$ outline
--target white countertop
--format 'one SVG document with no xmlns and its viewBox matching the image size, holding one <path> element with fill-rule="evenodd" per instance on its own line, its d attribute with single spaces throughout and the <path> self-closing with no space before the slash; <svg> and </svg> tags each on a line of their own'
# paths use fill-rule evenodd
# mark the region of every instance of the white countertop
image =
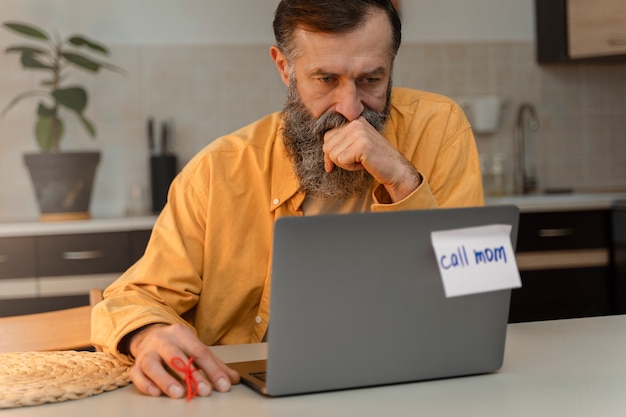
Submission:
<svg viewBox="0 0 626 417">
<path fill-rule="evenodd" d="M 33 221 L 27 222 L 14 222 L 0 223 L 0 237 L 36 236 L 85 233 L 120 232 L 138 230 L 151 230 L 156 220 L 156 216 L 138 216 L 136 217 L 102 218 L 95 218 L 87 220 L 70 221 L 48 222 Z"/>
<path fill-rule="evenodd" d="M 626 404 L 624 389 L 626 385 L 626 315 L 617 316 L 512 324 L 508 328 L 504 365 L 499 372 L 492 374 L 351 390 L 276 398 L 267 398 L 242 385 L 234 386 L 231 392 L 224 394 L 215 393 L 207 398 L 195 398 L 189 402 L 162 397 L 154 398 L 141 395 L 133 385 L 85 399 L 53 404 L 0 411 L 1 416 L 104 416 L 147 415 L 152 417 L 187 415 L 210 416 L 316 416 L 479 416 L 484 417 L 525 416 L 611 417 L 624 415 Z M 258 359 L 266 356 L 266 347 L 263 343 L 213 348 L 216 353 L 227 362 Z"/>
<path fill-rule="evenodd" d="M 27 221 L 0 222 L 0 237 L 34 236 L 64 234 L 109 232 L 152 229 L 157 216 L 151 215 L 143 216 L 111 218 L 95 218 L 87 220 L 51 222 Z M 486 205 L 499 205 L 510 204 L 518 206 L 521 212 L 536 212 L 611 209 L 616 201 L 626 200 L 626 193 L 574 193 L 572 194 L 553 194 L 520 196 L 488 197 L 484 200 Z"/>
<path fill-rule="evenodd" d="M 486 205 L 500 205 L 509 204 L 516 205 L 522 212 L 572 211 L 575 210 L 596 210 L 611 209 L 616 201 L 622 200 L 626 200 L 626 193 L 574 193 L 572 194 L 549 194 L 496 197 L 488 197 L 484 200 Z"/>
</svg>

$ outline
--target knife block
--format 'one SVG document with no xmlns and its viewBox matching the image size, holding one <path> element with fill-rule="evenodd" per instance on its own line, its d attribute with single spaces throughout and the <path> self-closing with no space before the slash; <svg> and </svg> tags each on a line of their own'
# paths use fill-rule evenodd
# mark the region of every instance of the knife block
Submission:
<svg viewBox="0 0 626 417">
<path fill-rule="evenodd" d="M 174 155 L 157 155 L 151 156 L 150 163 L 151 176 L 152 208 L 153 213 L 159 213 L 166 204 L 169 187 L 177 172 L 177 157 Z"/>
</svg>

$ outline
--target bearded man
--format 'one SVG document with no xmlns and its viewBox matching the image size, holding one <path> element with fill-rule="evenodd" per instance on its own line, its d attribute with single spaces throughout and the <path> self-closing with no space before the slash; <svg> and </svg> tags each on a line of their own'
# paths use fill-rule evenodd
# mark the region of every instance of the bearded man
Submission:
<svg viewBox="0 0 626 417">
<path fill-rule="evenodd" d="M 269 49 L 272 60 L 289 91 L 285 108 L 211 143 L 188 163 L 171 185 L 168 202 L 154 226 L 145 255 L 104 292 L 105 299 L 93 309 L 92 340 L 95 346 L 134 365 L 130 375 L 137 388 L 147 395 L 183 398 L 184 388 L 167 367 L 173 358 L 192 359 L 202 373 L 195 373 L 199 396 L 207 396 L 214 390 L 225 393 L 240 377 L 213 355 L 206 345 L 262 342 L 270 321 L 269 300 L 271 247 L 274 221 L 280 217 L 336 213 L 424 209 L 483 205 L 483 196 L 479 163 L 472 129 L 458 106 L 452 100 L 432 93 L 391 87 L 393 64 L 401 40 L 400 21 L 391 0 L 282 0 L 276 10 L 274 24 L 276 44 Z"/>
</svg>

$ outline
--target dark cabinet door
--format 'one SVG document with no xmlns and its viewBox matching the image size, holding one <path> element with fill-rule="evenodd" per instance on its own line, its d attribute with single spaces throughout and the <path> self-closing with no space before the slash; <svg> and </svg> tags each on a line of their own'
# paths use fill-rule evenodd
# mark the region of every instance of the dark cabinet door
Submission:
<svg viewBox="0 0 626 417">
<path fill-rule="evenodd" d="M 521 271 L 522 287 L 512 291 L 509 318 L 509 322 L 520 322 L 598 316 L 611 314 L 610 273 L 609 267 L 562 269 L 527 271 Z"/>
<path fill-rule="evenodd" d="M 34 277 L 36 268 L 35 265 L 35 239 L 31 237 L 12 237 L 8 238 L 0 238 L 0 279 Z"/>
<path fill-rule="evenodd" d="M 38 276 L 52 276 L 111 273 L 123 271 L 131 265 L 131 246 L 128 232 L 123 232 L 117 233 L 103 233 L 45 236 L 37 237 Z"/>
<path fill-rule="evenodd" d="M 588 211 L 553 212 L 522 213 L 520 219 L 517 248 L 517 252 L 535 252 L 590 249 L 603 248 L 609 248 L 611 232 L 610 210 L 590 210 Z"/>
<path fill-rule="evenodd" d="M 535 0 L 535 22 L 537 62 L 542 63 L 562 62 L 569 61 L 567 35 L 567 20 L 565 10 L 566 4 L 566 0 Z"/>
<path fill-rule="evenodd" d="M 130 233 L 131 243 L 131 262 L 133 263 L 140 259 L 143 255 L 147 246 L 149 239 L 151 235 L 151 230 L 143 230 L 139 231 L 134 231 Z"/>
<path fill-rule="evenodd" d="M 613 310 L 611 265 L 610 261 L 611 231 L 611 212 L 606 210 L 522 213 L 520 219 L 517 248 L 518 263 L 523 287 L 512 290 L 509 321 L 516 322 L 594 316 L 610 314 Z M 530 258 L 540 259 L 538 261 L 522 262 Z"/>
</svg>

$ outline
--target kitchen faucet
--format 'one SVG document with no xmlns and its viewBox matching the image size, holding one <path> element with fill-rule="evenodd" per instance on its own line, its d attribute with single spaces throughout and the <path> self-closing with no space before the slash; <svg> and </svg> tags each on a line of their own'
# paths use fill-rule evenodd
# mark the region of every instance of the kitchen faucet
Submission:
<svg viewBox="0 0 626 417">
<path fill-rule="evenodd" d="M 533 104 L 529 103 L 523 103 L 518 107 L 517 118 L 514 135 L 514 194 L 528 194 L 534 191 L 537 187 L 537 180 L 534 175 L 534 165 L 530 160 L 531 153 L 527 152 L 532 145 L 528 139 L 528 131 L 537 131 L 539 127 L 539 121 L 536 110 Z"/>
</svg>

